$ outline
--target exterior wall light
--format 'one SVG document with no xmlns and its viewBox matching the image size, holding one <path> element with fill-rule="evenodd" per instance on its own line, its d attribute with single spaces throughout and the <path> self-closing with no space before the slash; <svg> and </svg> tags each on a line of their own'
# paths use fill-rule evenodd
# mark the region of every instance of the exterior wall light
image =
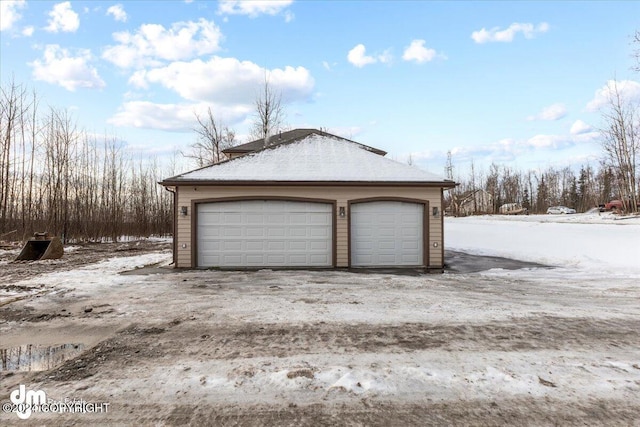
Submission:
<svg viewBox="0 0 640 427">
<path fill-rule="evenodd" d="M 339 217 L 341 218 L 345 218 L 346 214 L 344 205 L 343 207 L 342 205 L 339 209 Z"/>
<path fill-rule="evenodd" d="M 439 208 L 437 207 L 433 207 L 432 209 L 432 213 L 433 217 L 438 217 L 439 215 Z"/>
<path fill-rule="evenodd" d="M 181 206 L 180 210 L 180 214 L 183 216 L 187 216 L 188 212 L 188 207 L 186 206 Z"/>
</svg>

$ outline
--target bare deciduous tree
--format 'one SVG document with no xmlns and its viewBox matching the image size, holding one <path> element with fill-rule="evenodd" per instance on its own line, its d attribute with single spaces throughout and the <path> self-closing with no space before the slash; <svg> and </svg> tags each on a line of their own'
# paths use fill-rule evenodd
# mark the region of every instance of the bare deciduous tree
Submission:
<svg viewBox="0 0 640 427">
<path fill-rule="evenodd" d="M 617 188 L 620 198 L 623 202 L 627 211 L 637 211 L 638 195 L 637 174 L 637 158 L 640 151 L 640 110 L 638 104 L 628 99 L 624 98 L 615 81 L 609 88 L 609 96 L 608 103 L 602 114 L 604 126 L 601 130 L 601 143 L 607 163 L 613 168 L 614 176 L 617 180 Z"/>
<path fill-rule="evenodd" d="M 207 116 L 203 118 L 195 112 L 195 115 L 198 125 L 194 130 L 198 137 L 198 141 L 190 146 L 190 152 L 182 155 L 195 160 L 198 167 L 206 166 L 217 163 L 227 158 L 221 151 L 233 145 L 235 138 L 235 132 L 226 126 L 221 125 L 216 119 L 212 112 L 210 106 L 207 111 Z"/>
<path fill-rule="evenodd" d="M 636 62 L 632 69 L 636 71 L 636 72 L 640 72 L 640 30 L 637 30 L 634 35 L 632 43 L 635 44 L 635 48 L 633 54 L 634 57 Z"/>
<path fill-rule="evenodd" d="M 123 141 L 105 135 L 103 144 L 76 127 L 73 119 L 66 110 L 50 107 L 45 115 L 38 112 L 38 95 L 28 96 L 27 88 L 11 82 L 0 88 L 0 238 L 10 234 L 24 238 L 36 231 L 47 231 L 64 237 L 67 241 L 90 240 L 95 241 L 119 239 L 121 235 L 134 236 L 165 235 L 170 232 L 173 213 L 171 195 L 156 184 L 164 176 L 176 173 L 159 171 L 157 163 L 142 157 L 137 165 L 132 164 Z"/>
<path fill-rule="evenodd" d="M 282 98 L 280 93 L 273 90 L 266 75 L 265 76 L 264 84 L 260 92 L 255 101 L 255 118 L 251 134 L 254 139 L 265 139 L 265 146 L 269 146 L 269 138 L 281 127 L 284 120 L 285 112 L 281 100 Z"/>
</svg>

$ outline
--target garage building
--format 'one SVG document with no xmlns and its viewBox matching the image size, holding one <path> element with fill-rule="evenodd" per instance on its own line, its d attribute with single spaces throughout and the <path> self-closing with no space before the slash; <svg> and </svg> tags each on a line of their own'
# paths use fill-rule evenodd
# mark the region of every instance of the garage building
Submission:
<svg viewBox="0 0 640 427">
<path fill-rule="evenodd" d="M 314 129 L 299 129 L 272 136 L 269 141 L 259 140 L 224 151 L 230 160 L 165 179 L 161 184 L 174 192 L 175 217 L 174 226 L 174 259 L 176 267 L 254 268 L 415 267 L 441 271 L 444 263 L 442 201 L 444 189 L 454 187 L 455 183 L 412 166 L 387 159 L 384 151 Z"/>
</svg>

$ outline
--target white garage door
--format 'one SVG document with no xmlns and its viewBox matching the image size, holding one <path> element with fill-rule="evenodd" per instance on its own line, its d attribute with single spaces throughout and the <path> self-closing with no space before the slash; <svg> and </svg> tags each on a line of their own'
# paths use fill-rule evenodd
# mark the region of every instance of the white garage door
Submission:
<svg viewBox="0 0 640 427">
<path fill-rule="evenodd" d="M 355 267 L 378 266 L 424 266 L 423 255 L 423 222 L 424 204 L 387 201 L 372 202 L 356 203 L 351 205 L 350 245 L 351 255 L 351 265 Z"/>
<path fill-rule="evenodd" d="M 199 204 L 197 210 L 197 240 L 198 266 L 205 267 L 283 267 L 306 266 L 332 266 L 332 205 L 323 203 L 265 200 L 251 200 L 247 201 L 219 202 Z"/>
</svg>

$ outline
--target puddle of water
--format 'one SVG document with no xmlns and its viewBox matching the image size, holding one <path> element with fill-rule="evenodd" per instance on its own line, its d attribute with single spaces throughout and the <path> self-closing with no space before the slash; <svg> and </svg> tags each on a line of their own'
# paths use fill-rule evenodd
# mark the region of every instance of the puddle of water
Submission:
<svg viewBox="0 0 640 427">
<path fill-rule="evenodd" d="M 60 365 L 64 362 L 77 356 L 84 351 L 84 344 L 65 344 L 50 346 L 29 344 L 7 349 L 0 349 L 0 371 L 42 371 L 51 369 Z"/>
</svg>

